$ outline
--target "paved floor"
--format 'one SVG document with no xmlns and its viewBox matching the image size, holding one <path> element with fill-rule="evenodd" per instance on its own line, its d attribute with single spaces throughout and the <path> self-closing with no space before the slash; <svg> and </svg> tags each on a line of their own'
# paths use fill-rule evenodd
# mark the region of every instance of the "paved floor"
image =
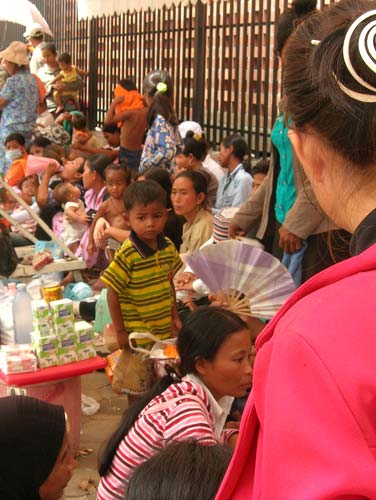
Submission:
<svg viewBox="0 0 376 500">
<path fill-rule="evenodd" d="M 121 416 L 127 405 L 127 397 L 122 395 L 116 395 L 113 390 L 106 375 L 101 372 L 96 372 L 82 377 L 82 392 L 87 395 L 92 397 L 100 403 L 100 409 L 95 415 L 88 417 L 82 416 L 81 425 L 81 437 L 80 448 L 81 452 L 85 450 L 94 450 L 86 455 L 82 455 L 77 458 L 78 466 L 70 482 L 65 491 L 65 499 L 86 500 L 95 500 L 95 488 L 87 491 L 84 488 L 87 484 L 89 489 L 91 482 L 97 484 L 98 480 L 97 465 L 98 452 L 103 444 L 117 427 Z"/>
</svg>

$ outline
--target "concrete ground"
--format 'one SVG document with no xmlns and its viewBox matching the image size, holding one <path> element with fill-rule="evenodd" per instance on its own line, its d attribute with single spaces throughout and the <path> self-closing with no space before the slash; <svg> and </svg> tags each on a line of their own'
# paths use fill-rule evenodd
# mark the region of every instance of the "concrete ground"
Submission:
<svg viewBox="0 0 376 500">
<path fill-rule="evenodd" d="M 65 499 L 86 500 L 94 500 L 96 496 L 95 492 L 98 481 L 97 464 L 98 452 L 103 444 L 119 424 L 120 418 L 128 403 L 127 396 L 115 394 L 104 372 L 96 372 L 82 377 L 82 393 L 93 398 L 100 403 L 100 409 L 94 416 L 82 416 L 81 423 L 81 434 L 80 449 L 81 455 L 77 458 L 78 466 L 70 482 L 65 491 Z"/>
</svg>

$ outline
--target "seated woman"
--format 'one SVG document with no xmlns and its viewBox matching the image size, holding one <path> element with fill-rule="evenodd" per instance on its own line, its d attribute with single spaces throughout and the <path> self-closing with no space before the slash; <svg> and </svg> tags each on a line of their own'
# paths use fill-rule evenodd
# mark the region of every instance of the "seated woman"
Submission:
<svg viewBox="0 0 376 500">
<path fill-rule="evenodd" d="M 205 179 L 201 172 L 193 171 L 186 171 L 179 174 L 176 178 L 173 184 L 171 196 L 172 203 L 176 214 L 184 217 L 187 221 L 183 227 L 182 243 L 180 247 L 180 253 L 187 253 L 199 248 L 212 236 L 212 215 L 206 210 L 207 194 L 207 184 Z"/>
<path fill-rule="evenodd" d="M 106 500 L 123 498 L 133 470 L 171 442 L 194 439 L 205 445 L 225 443 L 233 447 L 237 438 L 237 429 L 224 428 L 234 397 L 244 396 L 251 385 L 251 335 L 246 325 L 240 318 L 230 311 L 216 307 L 203 307 L 192 313 L 178 335 L 177 348 L 180 358 L 179 372 L 184 375 L 181 379 L 172 369 L 146 396 L 126 411 L 119 427 L 110 440 L 101 458 L 99 470 L 101 478 L 97 494 L 98 500 Z"/>
<path fill-rule="evenodd" d="M 69 450 L 66 418 L 63 406 L 53 405 L 27 396 L 11 396 L 0 399 L 0 446 L 2 451 L 0 462 L 0 498 L 5 500 L 58 500 L 62 497 L 64 489 L 71 478 L 76 463 Z"/>
<path fill-rule="evenodd" d="M 215 206 L 218 186 L 218 181 L 214 174 L 204 167 L 202 162 L 205 158 L 207 150 L 207 144 L 203 134 L 195 133 L 188 131 L 184 140 L 184 149 L 175 157 L 176 169 L 177 173 L 184 171 L 198 171 L 205 177 L 207 184 L 208 201 L 211 206 Z"/>
</svg>

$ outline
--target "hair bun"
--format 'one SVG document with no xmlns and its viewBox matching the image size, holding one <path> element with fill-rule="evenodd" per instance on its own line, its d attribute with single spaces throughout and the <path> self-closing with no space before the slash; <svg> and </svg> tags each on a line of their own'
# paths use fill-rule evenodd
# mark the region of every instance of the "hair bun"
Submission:
<svg viewBox="0 0 376 500">
<path fill-rule="evenodd" d="M 291 7 L 298 16 L 303 16 L 315 10 L 317 6 L 317 0 L 293 0 Z"/>
</svg>

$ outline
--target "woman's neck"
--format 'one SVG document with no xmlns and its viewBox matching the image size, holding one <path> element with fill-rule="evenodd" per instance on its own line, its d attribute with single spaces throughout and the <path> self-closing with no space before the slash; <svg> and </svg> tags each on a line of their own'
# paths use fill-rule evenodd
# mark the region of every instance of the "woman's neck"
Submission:
<svg viewBox="0 0 376 500">
<path fill-rule="evenodd" d="M 190 170 L 200 170 L 198 169 L 202 168 L 202 162 L 200 160 L 196 159 L 195 158 L 192 162 L 192 166 Z"/>
<path fill-rule="evenodd" d="M 234 171 L 235 169 L 241 162 L 239 159 L 233 156 L 230 157 L 227 168 L 230 173 Z"/>
<path fill-rule="evenodd" d="M 99 180 L 96 180 L 92 188 L 95 194 L 98 195 L 100 193 L 104 186 L 104 181 L 101 180 L 101 179 L 97 179 Z"/>
<path fill-rule="evenodd" d="M 184 214 L 184 218 L 186 219 L 188 223 L 192 223 L 194 221 L 202 207 L 201 206 L 197 206 L 195 209 L 190 212 L 186 214 Z"/>
<path fill-rule="evenodd" d="M 364 220 L 366 216 L 376 208 L 376 190 L 372 195 L 371 192 L 358 191 L 356 194 L 352 195 L 345 208 L 338 207 L 337 216 L 335 216 L 335 221 L 339 227 L 342 227 L 351 233 L 354 233 L 360 223 Z"/>
</svg>

